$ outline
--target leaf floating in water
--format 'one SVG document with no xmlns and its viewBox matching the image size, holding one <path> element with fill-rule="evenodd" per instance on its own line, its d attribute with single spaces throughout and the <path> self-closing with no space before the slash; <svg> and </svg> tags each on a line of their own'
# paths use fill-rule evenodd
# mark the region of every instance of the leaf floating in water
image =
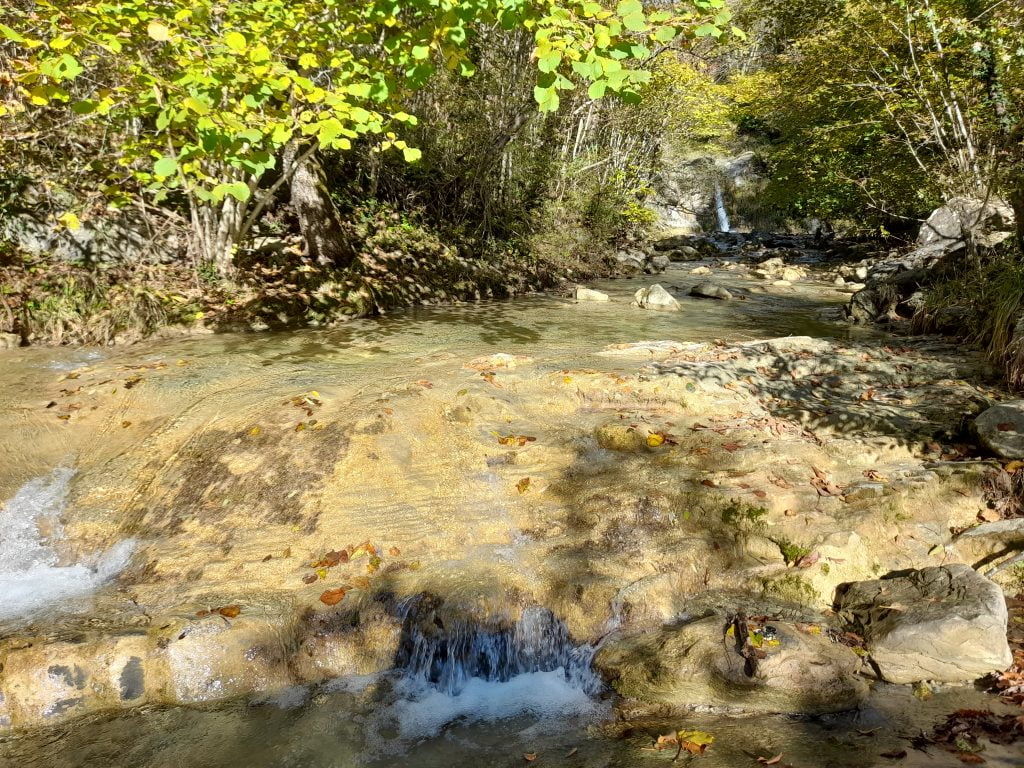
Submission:
<svg viewBox="0 0 1024 768">
<path fill-rule="evenodd" d="M 516 485 L 517 490 L 521 494 L 525 493 L 529 489 L 530 485 L 530 477 L 525 477 L 520 480 Z"/>
<path fill-rule="evenodd" d="M 258 426 L 254 426 L 247 432 L 251 436 L 258 436 L 261 432 L 261 428 Z"/>
<path fill-rule="evenodd" d="M 296 432 L 300 432 L 306 430 L 307 426 L 304 422 L 301 422 L 295 426 L 294 431 Z"/>
<path fill-rule="evenodd" d="M 1016 431 L 1014 423 L 1007 422 L 997 423 L 997 430 L 1003 432 Z"/>
<path fill-rule="evenodd" d="M 400 549 L 396 546 L 392 546 L 388 551 L 389 556 L 394 557 L 398 557 L 401 553 Z"/>
<path fill-rule="evenodd" d="M 319 568 L 316 570 L 316 574 L 319 579 L 322 580 L 326 579 L 329 571 L 325 568 Z"/>
<path fill-rule="evenodd" d="M 579 750 L 578 747 L 575 747 L 571 750 L 565 756 L 566 758 L 571 757 L 578 753 Z"/>
<path fill-rule="evenodd" d="M 424 379 L 413 382 L 417 385 L 426 389 L 432 389 L 434 385 L 431 381 Z"/>
<path fill-rule="evenodd" d="M 326 605 L 331 606 L 336 605 L 344 599 L 346 593 L 344 589 L 340 588 L 325 591 L 319 596 L 320 601 Z"/>
<path fill-rule="evenodd" d="M 783 756 L 782 752 L 781 753 L 772 758 L 758 757 L 757 762 L 763 765 L 775 765 L 779 763 Z"/>
<path fill-rule="evenodd" d="M 682 746 L 688 753 L 696 755 L 703 754 L 707 747 L 715 741 L 714 736 L 709 733 L 700 731 L 679 731 L 677 735 Z"/>
<path fill-rule="evenodd" d="M 303 577 L 302 579 L 305 584 L 310 584 L 314 583 L 318 580 L 318 576 L 314 573 L 315 574 L 309 574 Z"/>
<path fill-rule="evenodd" d="M 742 444 L 735 442 L 728 442 L 722 445 L 723 449 L 730 453 L 735 452 L 742 448 L 743 446 Z"/>
<path fill-rule="evenodd" d="M 57 416 L 58 419 L 64 421 L 69 421 L 71 418 L 71 414 L 61 414 Z"/>
<path fill-rule="evenodd" d="M 894 750 L 886 753 L 881 753 L 880 756 L 884 758 L 896 760 L 902 760 L 906 758 L 909 753 L 905 750 Z"/>
<path fill-rule="evenodd" d="M 369 579 L 365 577 L 357 577 L 353 579 L 353 584 L 357 587 L 361 589 L 368 589 L 370 585 Z"/>
<path fill-rule="evenodd" d="M 663 433 L 654 432 L 647 435 L 647 445 L 651 448 L 661 446 L 665 441 L 665 437 Z"/>
<path fill-rule="evenodd" d="M 460 389 L 456 394 L 457 397 L 461 397 L 466 395 L 468 392 L 468 390 L 464 388 L 465 389 Z"/>
<path fill-rule="evenodd" d="M 768 495 L 766 491 L 759 489 L 757 489 L 752 492 L 757 498 L 762 499 L 766 499 Z"/>
<path fill-rule="evenodd" d="M 132 376 L 125 380 L 124 384 L 124 388 L 129 390 L 142 381 L 143 377 L 137 374 Z"/>
<path fill-rule="evenodd" d="M 221 615 L 227 618 L 235 618 L 241 614 L 241 607 L 237 605 L 227 605 L 216 610 Z"/>
<path fill-rule="evenodd" d="M 524 753 L 523 757 L 525 761 L 530 762 L 536 761 L 538 757 L 538 753 Z"/>
<path fill-rule="evenodd" d="M 202 609 L 197 611 L 195 615 L 200 618 L 206 617 L 211 614 L 211 611 L 206 609 Z"/>
<path fill-rule="evenodd" d="M 55 401 L 50 401 L 45 407 L 48 409 L 55 407 L 58 403 Z"/>
<path fill-rule="evenodd" d="M 127 428 L 131 426 L 132 422 L 128 420 L 125 420 L 121 422 L 121 427 L 123 428 Z"/>
</svg>

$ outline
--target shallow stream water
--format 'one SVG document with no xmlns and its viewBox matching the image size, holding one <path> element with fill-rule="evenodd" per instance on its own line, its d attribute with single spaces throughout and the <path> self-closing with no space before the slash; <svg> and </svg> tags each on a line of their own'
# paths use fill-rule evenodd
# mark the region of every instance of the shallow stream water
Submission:
<svg viewBox="0 0 1024 768">
<path fill-rule="evenodd" d="M 277 334 L 200 336 L 103 350 L 25 349 L 0 359 L 0 454 L 0 522 L 9 534 L 0 544 L 0 639 L 26 629 L 54 638 L 111 622 L 121 625 L 134 620 L 114 578 L 141 552 L 168 563 L 173 557 L 127 525 L 111 523 L 113 509 L 130 509 L 132 500 L 183 462 L 217 462 L 203 436 L 267 424 L 269 409 L 314 390 L 339 415 L 371 411 L 419 381 L 424 389 L 478 385 L 481 373 L 465 363 L 494 353 L 529 356 L 538 377 L 564 370 L 616 370 L 623 361 L 598 354 L 609 345 L 651 340 L 735 342 L 777 336 L 872 337 L 829 319 L 847 297 L 819 284 L 802 284 L 792 291 L 749 292 L 753 282 L 722 272 L 715 280 L 745 296 L 741 301 L 721 302 L 687 298 L 691 264 L 663 275 L 595 284 L 615 300 L 608 304 L 579 304 L 549 296 L 444 308 L 419 308 L 334 329 Z M 0 737 L 0 764 L 6 768 L 90 767 L 189 768 L 508 765 L 645 766 L 669 764 L 674 752 L 650 751 L 654 737 L 673 728 L 697 728 L 715 733 L 715 746 L 694 761 L 709 768 L 750 765 L 779 754 L 793 766 L 958 765 L 955 757 L 941 752 L 915 752 L 904 738 L 928 729 L 953 708 L 986 705 L 991 700 L 967 688 L 946 688 L 924 703 L 904 688 L 880 686 L 862 711 L 811 720 L 769 716 L 735 718 L 696 714 L 669 722 L 649 721 L 624 730 L 610 725 L 611 703 L 578 661 L 592 650 L 547 625 L 534 637 L 488 638 L 461 658 L 477 665 L 454 685 L 442 682 L 452 665 L 410 660 L 395 675 L 345 679 L 196 707 L 145 707 L 122 714 L 90 715 L 50 727 Z M 432 433 L 399 430 L 391 449 L 408 474 L 382 475 L 379 495 L 329 497 L 332 508 L 349 506 L 346 527 L 413 550 L 421 542 L 439 561 L 424 570 L 474 599 L 502 601 L 482 587 L 488 567 L 508 573 L 534 569 L 493 474 L 453 478 L 444 467 L 425 469 L 403 443 Z M 682 313 L 646 312 L 627 306 L 634 289 L 654 282 L 681 288 Z M 191 541 L 177 540 L 182 560 L 218 563 L 217 548 L 243 550 L 245 539 L 216 540 L 201 529 Z M 191 593 L 186 580 L 153 587 L 149 599 L 164 606 Z M 1011 750 L 992 747 L 989 765 L 1024 765 Z M 278 551 L 308 524 L 298 518 L 283 522 Z M 878 755 L 902 747 L 909 755 L 899 763 Z M 442 457 L 449 450 L 441 436 L 432 450 Z M 389 482 L 402 484 L 398 503 Z"/>
</svg>

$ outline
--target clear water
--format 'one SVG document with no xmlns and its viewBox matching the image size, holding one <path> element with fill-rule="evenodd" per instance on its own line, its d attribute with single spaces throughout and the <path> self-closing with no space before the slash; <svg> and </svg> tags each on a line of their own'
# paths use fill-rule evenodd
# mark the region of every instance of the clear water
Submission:
<svg viewBox="0 0 1024 768">
<path fill-rule="evenodd" d="M 202 336 L 111 350 L 20 350 L 4 356 L 0 369 L 0 496 L 8 500 L 0 516 L 7 535 L 0 543 L 0 583 L 8 613 L 0 616 L 0 637 L 12 627 L 11 615 L 30 613 L 41 631 L 57 630 L 66 621 L 56 596 L 105 597 L 104 584 L 131 556 L 121 536 L 97 543 L 85 558 L 64 548 L 58 522 L 79 523 L 123 503 L 145 482 L 148 465 L 169 462 L 192 449 L 192 437 L 227 421 L 234 425 L 297 393 L 316 389 L 329 399 L 362 407 L 421 378 L 452 382 L 479 376 L 462 368 L 466 360 L 499 352 L 533 357 L 539 373 L 567 368 L 615 369 L 622 361 L 598 354 L 605 346 L 646 340 L 737 341 L 784 335 L 846 337 L 861 331 L 828 320 L 846 297 L 823 286 L 804 285 L 791 292 L 745 292 L 758 284 L 721 272 L 714 279 L 746 298 L 728 303 L 688 298 L 693 263 L 660 276 L 594 284 L 614 297 L 611 304 L 577 304 L 551 296 L 457 307 L 419 308 L 334 329 L 277 334 Z M 709 768 L 750 764 L 782 752 L 792 765 L 852 768 L 889 764 L 877 755 L 908 744 L 899 736 L 925 730 L 950 709 L 991 702 L 970 690 L 952 689 L 920 703 L 904 689 L 882 689 L 866 710 L 836 718 L 797 720 L 779 717 L 731 718 L 695 715 L 675 721 L 609 726 L 610 706 L 588 669 L 590 648 L 575 645 L 541 608 L 504 628 L 449 627 L 441 638 L 412 635 L 394 676 L 347 679 L 209 707 L 152 708 L 87 718 L 15 736 L 0 736 L 0 765 L 4 768 L 280 768 L 284 767 L 522 765 L 535 753 L 538 765 L 643 766 L 669 763 L 672 754 L 649 751 L 656 736 L 674 728 L 698 728 L 714 732 L 717 742 L 699 762 Z M 483 536 L 459 545 L 459 558 L 517 569 L 520 554 L 490 477 L 456 478 L 493 502 L 469 508 L 446 507 L 435 482 L 426 483 L 412 466 L 400 482 L 423 485 L 423 499 L 435 514 L 465 514 L 467 529 L 482 528 L 474 513 L 503 534 L 495 543 Z M 81 379 L 63 377 L 98 366 L 114 381 L 82 377 L 109 396 L 103 409 L 75 412 L 72 423 L 60 421 L 46 405 L 56 385 L 73 389 Z M 358 500 L 383 539 L 389 524 L 427 539 L 440 537 L 428 520 L 372 499 Z M 627 306 L 634 290 L 655 282 L 678 290 L 681 313 L 644 312 Z M 959 765 L 951 755 L 909 752 L 905 765 Z M 1021 765 L 1016 756 L 992 749 L 990 765 Z M 146 365 L 179 363 L 174 375 L 154 375 Z M 145 383 L 128 389 L 120 381 L 140 370 Z M 20 599 L 17 584 L 33 583 L 32 600 Z M 460 562 L 454 555 L 443 566 L 455 581 Z"/>
</svg>

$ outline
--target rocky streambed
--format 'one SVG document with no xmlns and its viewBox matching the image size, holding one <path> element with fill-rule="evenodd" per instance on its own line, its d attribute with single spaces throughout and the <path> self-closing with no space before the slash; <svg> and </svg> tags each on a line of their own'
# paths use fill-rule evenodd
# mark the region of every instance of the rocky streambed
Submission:
<svg viewBox="0 0 1024 768">
<path fill-rule="evenodd" d="M 714 737 L 701 758 L 709 765 L 757 764 L 757 756 L 799 766 L 957 765 L 971 745 L 908 741 L 939 726 L 955 709 L 991 709 L 995 718 L 1019 713 L 973 682 L 1011 666 L 1004 595 L 1020 588 L 1012 568 L 989 580 L 977 572 L 1006 553 L 1006 541 L 962 534 L 993 515 L 992 477 L 1004 467 L 972 444 L 970 423 L 1002 397 L 973 354 L 932 339 L 898 339 L 836 323 L 848 295 L 798 251 L 778 263 L 742 263 L 733 247 L 707 258 L 659 265 L 664 274 L 586 286 L 592 293 L 412 312 L 335 331 L 197 338 L 115 351 L 9 350 L 0 364 L 0 521 L 11 534 L 0 547 L 0 759 L 15 765 L 448 765 L 471 759 L 500 764 L 635 765 L 667 761 L 665 732 L 688 729 Z M 992 765 L 1019 765 L 1012 738 L 990 734 L 977 745 Z"/>
</svg>

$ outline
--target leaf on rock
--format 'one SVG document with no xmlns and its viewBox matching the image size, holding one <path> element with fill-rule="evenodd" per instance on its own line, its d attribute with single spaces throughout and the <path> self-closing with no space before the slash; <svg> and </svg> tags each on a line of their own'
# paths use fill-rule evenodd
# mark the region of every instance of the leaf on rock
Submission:
<svg viewBox="0 0 1024 768">
<path fill-rule="evenodd" d="M 997 423 L 997 430 L 1003 432 L 1016 431 L 1015 425 L 1009 422 Z"/>
</svg>

